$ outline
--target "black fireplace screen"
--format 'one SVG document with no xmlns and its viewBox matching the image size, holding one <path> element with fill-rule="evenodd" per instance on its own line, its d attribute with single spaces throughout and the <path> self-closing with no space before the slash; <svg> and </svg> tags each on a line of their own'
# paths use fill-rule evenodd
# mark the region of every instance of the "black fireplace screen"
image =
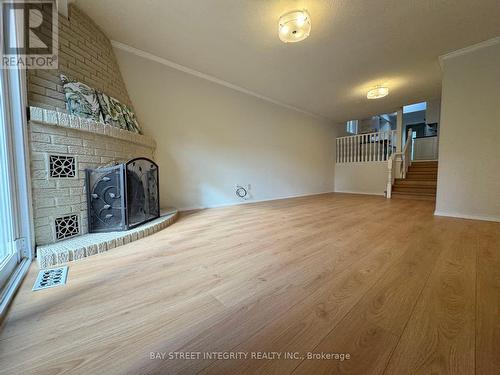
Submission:
<svg viewBox="0 0 500 375">
<path fill-rule="evenodd" d="M 126 162 L 107 167 L 86 170 L 86 183 L 89 232 L 104 232 L 126 230 L 159 217 L 160 213 L 159 206 L 158 166 L 152 161 L 146 158 L 137 158 Z"/>
</svg>

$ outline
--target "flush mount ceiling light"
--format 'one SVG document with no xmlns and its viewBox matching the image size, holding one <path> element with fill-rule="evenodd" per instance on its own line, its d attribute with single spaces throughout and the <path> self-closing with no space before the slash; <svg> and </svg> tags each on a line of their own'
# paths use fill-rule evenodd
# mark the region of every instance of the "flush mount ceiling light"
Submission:
<svg viewBox="0 0 500 375">
<path fill-rule="evenodd" d="M 311 19 L 309 13 L 305 10 L 297 10 L 286 13 L 280 17 L 279 22 L 279 32 L 278 32 L 280 40 L 286 43 L 291 42 L 297 42 L 301 41 L 305 39 L 309 36 L 311 28 Z"/>
<path fill-rule="evenodd" d="M 378 86 L 368 91 L 367 95 L 367 99 L 377 99 L 382 98 L 388 95 L 389 93 L 389 88 L 384 86 Z"/>
</svg>

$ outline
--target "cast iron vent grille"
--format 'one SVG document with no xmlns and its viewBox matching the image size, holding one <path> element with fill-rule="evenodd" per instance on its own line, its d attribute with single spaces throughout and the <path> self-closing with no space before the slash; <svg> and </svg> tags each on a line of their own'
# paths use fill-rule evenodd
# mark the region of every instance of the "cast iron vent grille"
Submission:
<svg viewBox="0 0 500 375">
<path fill-rule="evenodd" d="M 76 172 L 75 157 L 69 156 L 50 155 L 49 160 L 50 172 L 50 176 L 54 178 L 61 178 L 76 177 Z"/>
<path fill-rule="evenodd" d="M 70 215 L 62 217 L 55 219 L 55 228 L 56 236 L 57 240 L 59 240 L 75 236 L 75 235 L 79 234 L 79 226 L 78 215 Z"/>
<path fill-rule="evenodd" d="M 34 285 L 32 289 L 34 291 L 54 287 L 66 284 L 68 268 L 67 266 L 60 267 L 51 269 L 41 270 L 38 275 Z"/>
</svg>

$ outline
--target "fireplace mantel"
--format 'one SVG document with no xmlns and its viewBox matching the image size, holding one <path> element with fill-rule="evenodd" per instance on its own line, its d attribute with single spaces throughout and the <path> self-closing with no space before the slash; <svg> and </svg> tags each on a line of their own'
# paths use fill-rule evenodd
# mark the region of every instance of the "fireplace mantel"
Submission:
<svg viewBox="0 0 500 375">
<path fill-rule="evenodd" d="M 156 148 L 156 141 L 151 137 L 135 133 L 103 123 L 80 117 L 63 112 L 45 109 L 37 107 L 30 107 L 30 122 L 61 127 L 106 136 L 144 146 Z"/>
</svg>

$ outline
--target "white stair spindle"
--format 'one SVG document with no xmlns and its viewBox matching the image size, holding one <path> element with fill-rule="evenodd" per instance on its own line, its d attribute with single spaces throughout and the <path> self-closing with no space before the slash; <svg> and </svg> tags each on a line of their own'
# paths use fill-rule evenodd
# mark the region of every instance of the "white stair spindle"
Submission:
<svg viewBox="0 0 500 375">
<path fill-rule="evenodd" d="M 376 161 L 376 152 L 377 148 L 376 139 L 376 133 L 374 133 L 372 141 L 373 142 L 372 146 L 373 144 L 373 156 L 372 154 L 373 160 L 371 161 Z"/>
<path fill-rule="evenodd" d="M 343 155 L 343 138 L 341 138 L 340 141 L 340 162 L 342 163 L 344 162 Z"/>
<path fill-rule="evenodd" d="M 386 138 L 385 143 L 385 161 L 388 160 L 389 148 L 389 132 L 385 132 L 385 133 L 384 137 Z"/>
<path fill-rule="evenodd" d="M 367 148 L 368 156 L 367 161 L 371 161 L 372 147 L 371 136 L 369 135 L 367 135 Z"/>
<path fill-rule="evenodd" d="M 349 162 L 352 162 L 353 160 L 353 154 L 352 150 L 353 146 L 353 140 L 351 136 L 349 139 Z"/>
<path fill-rule="evenodd" d="M 366 161 L 364 159 L 366 146 L 365 141 L 365 136 L 363 135 L 361 135 L 361 141 L 360 139 L 361 147 L 361 152 L 360 154 L 361 160 L 362 162 Z"/>
<path fill-rule="evenodd" d="M 355 142 L 355 162 L 359 162 L 359 137 L 360 136 L 356 135 Z"/>
<path fill-rule="evenodd" d="M 356 136 L 355 141 L 355 162 L 356 162 L 360 161 L 358 160 L 359 154 L 359 136 Z"/>
<path fill-rule="evenodd" d="M 343 138 L 343 162 L 345 163 L 347 160 L 347 156 L 346 145 L 347 139 L 345 138 Z"/>
<path fill-rule="evenodd" d="M 339 161 L 338 157 L 339 153 L 339 140 L 337 137 L 336 142 L 336 163 L 340 162 Z"/>
<path fill-rule="evenodd" d="M 345 155 L 345 162 L 348 162 L 348 138 L 346 138 L 344 139 Z"/>
<path fill-rule="evenodd" d="M 357 138 L 353 137 L 352 138 L 352 162 L 355 162 L 355 139 Z"/>
</svg>

